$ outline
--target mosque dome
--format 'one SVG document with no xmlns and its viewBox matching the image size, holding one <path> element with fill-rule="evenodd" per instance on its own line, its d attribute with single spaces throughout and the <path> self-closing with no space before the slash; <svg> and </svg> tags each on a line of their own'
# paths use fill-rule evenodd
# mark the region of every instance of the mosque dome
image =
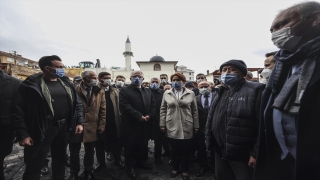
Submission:
<svg viewBox="0 0 320 180">
<path fill-rule="evenodd" d="M 157 56 L 153 56 L 150 60 L 150 62 L 164 62 L 165 61 L 163 57 L 156 55 Z"/>
</svg>

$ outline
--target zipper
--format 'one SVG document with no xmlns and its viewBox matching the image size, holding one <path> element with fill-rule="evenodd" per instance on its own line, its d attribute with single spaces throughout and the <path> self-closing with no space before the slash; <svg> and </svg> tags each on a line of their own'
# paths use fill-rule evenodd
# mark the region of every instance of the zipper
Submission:
<svg viewBox="0 0 320 180">
<path fill-rule="evenodd" d="M 228 98 L 226 99 L 228 99 L 227 104 L 227 110 L 225 116 L 225 144 L 224 151 L 222 159 L 225 159 L 227 144 L 227 129 L 228 115 L 229 101 L 230 97 L 233 97 L 231 96 L 230 95 L 230 91 L 228 88 L 226 95 L 227 93 Z"/>
</svg>

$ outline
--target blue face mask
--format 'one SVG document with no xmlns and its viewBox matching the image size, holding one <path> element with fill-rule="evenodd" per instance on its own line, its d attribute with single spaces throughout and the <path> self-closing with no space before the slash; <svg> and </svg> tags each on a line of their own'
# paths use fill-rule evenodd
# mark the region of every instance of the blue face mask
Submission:
<svg viewBox="0 0 320 180">
<path fill-rule="evenodd" d="M 139 85 L 143 84 L 142 83 L 142 79 L 138 77 L 134 77 L 132 80 L 132 84 Z"/>
<path fill-rule="evenodd" d="M 222 84 L 231 85 L 231 86 L 237 84 L 239 82 L 237 76 L 237 74 L 232 74 L 226 73 L 228 74 L 223 74 L 221 77 L 221 81 L 224 83 Z"/>
<path fill-rule="evenodd" d="M 181 82 L 172 82 L 172 87 L 176 89 L 180 89 L 182 86 L 181 87 Z"/>
<path fill-rule="evenodd" d="M 157 83 L 152 83 L 150 87 L 151 89 L 156 90 L 160 87 L 159 86 Z"/>
<path fill-rule="evenodd" d="M 56 71 L 55 73 L 51 73 L 57 78 L 60 78 L 64 76 L 65 75 L 65 71 L 64 68 L 53 68 L 49 67 L 49 68 L 57 70 Z"/>
</svg>

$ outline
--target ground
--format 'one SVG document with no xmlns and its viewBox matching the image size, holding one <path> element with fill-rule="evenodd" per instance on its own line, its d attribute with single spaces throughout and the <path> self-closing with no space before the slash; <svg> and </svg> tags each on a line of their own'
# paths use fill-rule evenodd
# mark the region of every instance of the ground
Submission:
<svg viewBox="0 0 320 180">
<path fill-rule="evenodd" d="M 6 157 L 5 162 L 7 166 L 5 170 L 5 174 L 6 180 L 21 180 L 25 167 L 23 159 L 23 148 L 16 144 L 15 143 L 12 154 Z M 148 162 L 153 164 L 153 170 L 148 170 L 136 169 L 138 176 L 138 180 L 158 180 L 173 179 L 169 176 L 172 168 L 169 164 L 169 158 L 164 156 L 163 161 L 163 165 L 159 166 L 155 165 L 154 162 L 153 153 L 149 154 L 149 158 Z M 128 178 L 124 169 L 117 168 L 113 166 L 113 162 L 110 162 L 106 160 L 107 166 L 106 170 L 95 174 L 96 180 L 103 180 L 107 179 L 114 180 L 126 180 L 130 178 Z M 213 175 L 211 171 L 207 172 L 203 177 L 195 177 L 196 172 L 199 168 L 198 163 L 193 163 L 193 167 L 190 168 L 190 180 L 214 180 Z M 50 173 L 41 177 L 41 180 L 50 180 L 51 177 Z M 80 153 L 81 161 L 82 163 L 84 152 L 82 148 Z M 70 168 L 66 167 L 66 179 L 69 175 L 69 169 Z M 182 179 L 180 173 L 175 179 L 179 180 Z M 149 145 L 153 150 L 153 143 L 154 142 L 150 141 Z M 50 162 L 49 165 L 50 168 Z M 82 172 L 82 170 L 79 171 Z"/>
</svg>

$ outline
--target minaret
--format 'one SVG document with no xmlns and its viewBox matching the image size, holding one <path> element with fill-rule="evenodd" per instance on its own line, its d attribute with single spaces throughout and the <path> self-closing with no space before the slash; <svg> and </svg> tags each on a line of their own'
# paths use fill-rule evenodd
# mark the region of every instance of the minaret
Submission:
<svg viewBox="0 0 320 180">
<path fill-rule="evenodd" d="M 131 56 L 133 56 L 133 53 L 131 51 L 131 44 L 128 36 L 125 44 L 125 52 L 123 54 L 125 57 L 125 65 L 126 71 L 130 71 L 132 70 L 131 65 Z"/>
</svg>

